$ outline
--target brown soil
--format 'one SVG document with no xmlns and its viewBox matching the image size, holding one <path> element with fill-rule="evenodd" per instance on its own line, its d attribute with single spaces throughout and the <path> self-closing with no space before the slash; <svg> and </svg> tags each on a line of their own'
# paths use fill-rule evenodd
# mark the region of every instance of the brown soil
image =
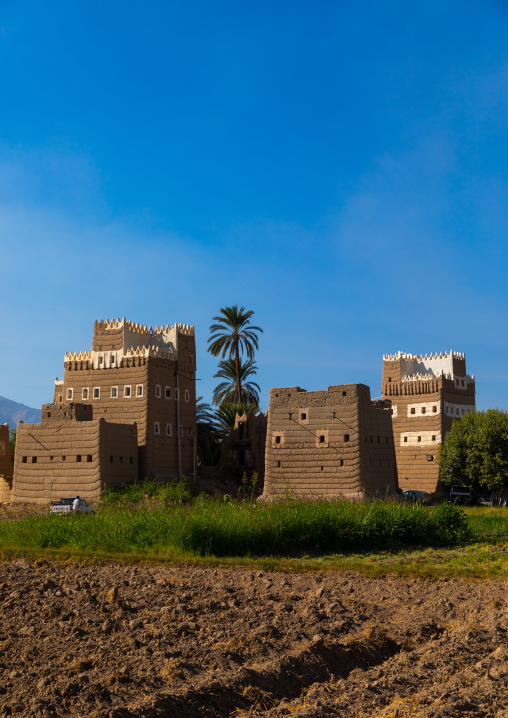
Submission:
<svg viewBox="0 0 508 718">
<path fill-rule="evenodd" d="M 145 567 L 126 565 L 89 566 L 20 560 L 0 562 L 0 715 L 141 717 L 276 716 L 320 717 L 487 716 L 508 718 L 508 596 L 506 583 L 426 582 L 421 580 L 371 579 L 353 573 L 291 574 L 162 566 Z"/>
</svg>

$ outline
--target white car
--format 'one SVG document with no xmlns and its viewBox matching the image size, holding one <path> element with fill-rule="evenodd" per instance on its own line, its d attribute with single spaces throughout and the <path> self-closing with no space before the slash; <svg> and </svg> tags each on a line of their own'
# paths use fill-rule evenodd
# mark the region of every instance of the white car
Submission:
<svg viewBox="0 0 508 718">
<path fill-rule="evenodd" d="M 72 508 L 76 497 L 72 497 L 70 498 L 62 498 L 57 501 L 52 501 L 51 503 L 50 514 L 65 515 L 73 512 L 73 508 Z M 76 512 L 87 514 L 94 514 L 95 510 L 89 506 L 86 500 L 79 498 L 79 506 Z"/>
</svg>

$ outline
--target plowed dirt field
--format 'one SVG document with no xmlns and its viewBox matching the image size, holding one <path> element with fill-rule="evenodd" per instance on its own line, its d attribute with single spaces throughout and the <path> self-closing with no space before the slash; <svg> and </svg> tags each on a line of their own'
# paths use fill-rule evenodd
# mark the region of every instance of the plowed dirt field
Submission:
<svg viewBox="0 0 508 718">
<path fill-rule="evenodd" d="M 41 716 L 104 716 L 110 718 L 181 716 L 351 716 L 387 717 L 420 716 L 487 716 L 508 718 L 508 587 L 507 583 L 426 582 L 422 580 L 371 579 L 352 573 L 291 574 L 162 566 L 91 565 L 62 564 L 18 559 L 0 563 L 0 715 Z"/>
</svg>

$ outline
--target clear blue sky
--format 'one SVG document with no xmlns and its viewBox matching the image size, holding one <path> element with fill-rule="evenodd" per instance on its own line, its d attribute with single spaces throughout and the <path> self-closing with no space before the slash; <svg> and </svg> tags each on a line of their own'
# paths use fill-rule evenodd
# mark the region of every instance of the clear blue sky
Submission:
<svg viewBox="0 0 508 718">
<path fill-rule="evenodd" d="M 269 387 L 299 385 L 310 390 L 347 382 L 364 382 L 379 396 L 383 352 L 466 351 L 468 371 L 477 378 L 477 406 L 508 408 L 507 255 L 508 203 L 508 3 L 489 0 L 409 3 L 405 0 L 175 2 L 2 0 L 0 7 L 0 395 L 34 406 L 52 400 L 54 376 L 62 378 L 64 351 L 90 349 L 94 318 L 126 317 L 141 324 L 188 323 L 197 327 L 199 393 L 211 400 L 216 361 L 205 352 L 209 325 L 220 307 L 237 303 L 255 311 L 255 322 L 264 328 L 258 359 L 262 406 L 267 407 Z"/>
</svg>

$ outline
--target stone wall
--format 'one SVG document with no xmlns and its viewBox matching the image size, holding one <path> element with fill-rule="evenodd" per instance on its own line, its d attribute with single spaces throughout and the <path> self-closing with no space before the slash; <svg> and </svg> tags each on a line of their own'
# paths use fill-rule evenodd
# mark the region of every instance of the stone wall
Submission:
<svg viewBox="0 0 508 718">
<path fill-rule="evenodd" d="M 378 494 L 393 493 L 396 489 L 393 438 L 389 405 L 383 402 L 371 402 L 369 388 L 362 384 L 330 386 L 327 391 L 308 392 L 298 387 L 271 389 L 269 405 L 266 448 L 264 497 L 282 496 L 287 492 L 300 496 L 313 497 L 362 497 L 366 494 Z"/>
<path fill-rule="evenodd" d="M 91 419 L 92 407 L 69 403 L 43 405 L 41 423 L 35 424 L 18 423 L 12 495 L 12 502 L 26 501 L 36 503 L 46 503 L 52 500 L 77 494 L 89 501 L 98 500 L 103 488 L 136 481 L 137 475 L 137 432 L 135 423 L 126 425 L 108 422 L 103 418 Z"/>
</svg>

